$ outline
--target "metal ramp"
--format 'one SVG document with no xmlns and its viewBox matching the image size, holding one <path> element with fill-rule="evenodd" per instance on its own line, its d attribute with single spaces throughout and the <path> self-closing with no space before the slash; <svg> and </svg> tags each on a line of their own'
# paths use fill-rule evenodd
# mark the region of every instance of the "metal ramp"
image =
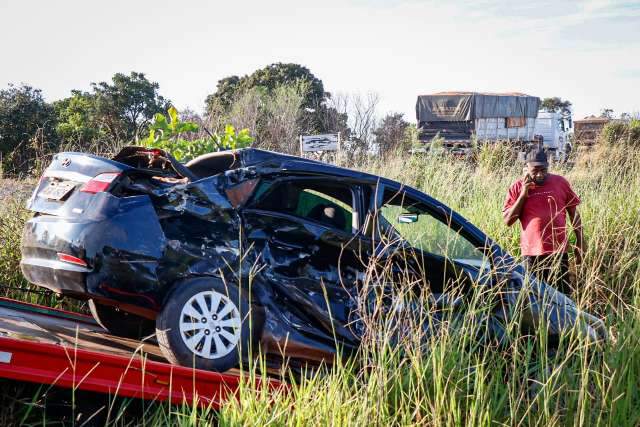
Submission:
<svg viewBox="0 0 640 427">
<path fill-rule="evenodd" d="M 191 403 L 196 399 L 198 404 L 218 408 L 226 399 L 234 397 L 243 375 L 238 369 L 220 373 L 192 369 L 167 363 L 153 339 L 140 341 L 109 335 L 89 316 L 21 302 L 0 297 L 0 377 L 14 380 L 31 382 L 134 398 L 169 401 L 175 404 Z M 282 387 L 282 383 L 271 379 L 257 380 L 271 389 Z"/>
</svg>

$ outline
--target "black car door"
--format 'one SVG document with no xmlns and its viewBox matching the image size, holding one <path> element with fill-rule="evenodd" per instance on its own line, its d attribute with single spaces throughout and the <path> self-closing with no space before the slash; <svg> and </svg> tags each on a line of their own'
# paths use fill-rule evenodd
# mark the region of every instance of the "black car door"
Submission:
<svg viewBox="0 0 640 427">
<path fill-rule="evenodd" d="M 371 224 L 367 228 L 367 234 L 375 241 L 376 255 L 383 261 L 391 259 L 387 264 L 406 274 L 404 279 L 428 286 L 433 294 L 456 291 L 464 293 L 468 291 L 472 281 L 485 281 L 490 279 L 491 261 L 487 243 L 470 237 L 463 223 L 455 220 L 452 211 L 445 209 L 443 205 L 430 203 L 427 197 L 418 197 L 401 187 L 380 185 L 374 193 L 366 219 Z"/>
<path fill-rule="evenodd" d="M 318 178 L 291 177 L 271 179 L 263 177 L 250 200 L 242 211 L 243 229 L 253 270 L 260 285 L 254 287 L 259 299 L 275 321 L 287 326 L 292 332 L 288 339 L 315 340 L 330 343 L 337 341 L 350 347 L 358 344 L 358 337 L 349 325 L 354 308 L 357 283 L 362 279 L 366 265 L 366 256 L 362 249 L 359 219 L 363 210 L 360 186 L 328 177 Z"/>
</svg>

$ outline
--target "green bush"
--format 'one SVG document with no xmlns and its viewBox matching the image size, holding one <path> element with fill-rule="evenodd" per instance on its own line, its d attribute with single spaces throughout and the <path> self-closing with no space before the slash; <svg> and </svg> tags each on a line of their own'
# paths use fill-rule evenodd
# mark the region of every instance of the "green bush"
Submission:
<svg viewBox="0 0 640 427">
<path fill-rule="evenodd" d="M 188 140 L 180 137 L 185 134 L 198 131 L 199 127 L 196 123 L 180 121 L 177 110 L 172 106 L 168 111 L 168 118 L 162 114 L 155 114 L 153 123 L 149 127 L 149 136 L 140 142 L 145 147 L 162 149 L 172 154 L 178 161 L 186 162 L 200 155 L 217 151 L 230 150 L 249 146 L 254 141 L 247 129 L 242 129 L 238 133 L 232 125 L 225 126 L 224 133 L 210 133 L 208 138 L 200 138 L 193 140 Z"/>
</svg>

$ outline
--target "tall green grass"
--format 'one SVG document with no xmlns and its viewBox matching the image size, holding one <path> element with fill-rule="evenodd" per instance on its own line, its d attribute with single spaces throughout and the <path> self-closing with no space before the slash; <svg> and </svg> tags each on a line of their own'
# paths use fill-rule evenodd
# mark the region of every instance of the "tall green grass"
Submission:
<svg viewBox="0 0 640 427">
<path fill-rule="evenodd" d="M 543 326 L 537 337 L 516 339 L 507 348 L 477 345 L 482 335 L 475 321 L 486 314 L 491 296 L 476 294 L 467 304 L 464 316 L 446 315 L 443 324 L 431 325 L 429 295 L 421 294 L 417 300 L 405 300 L 404 311 L 381 313 L 375 304 L 364 311 L 369 332 L 357 356 L 292 382 L 290 389 L 272 394 L 254 385 L 253 376 L 262 370 L 259 361 L 249 371 L 249 376 L 238 392 L 238 399 L 227 402 L 218 413 L 197 408 L 156 405 L 146 411 L 144 421 L 149 425 L 275 425 L 280 426 L 333 425 L 450 425 L 487 426 L 491 425 L 536 426 L 575 425 L 630 426 L 640 425 L 640 182 L 640 150 L 612 146 L 579 156 L 571 166 L 558 165 L 551 172 L 566 175 L 583 201 L 580 207 L 588 245 L 584 264 L 575 270 L 578 286 L 574 296 L 580 307 L 604 318 L 612 336 L 611 342 L 598 351 L 575 334 L 564 336 L 554 357 L 545 357 L 549 350 Z M 506 228 L 502 221 L 501 208 L 509 185 L 521 174 L 523 168 L 499 148 L 484 146 L 475 163 L 463 162 L 440 156 L 398 156 L 384 163 L 374 162 L 357 166 L 361 169 L 409 184 L 450 205 L 517 257 L 519 253 L 519 227 Z M 15 273 L 16 257 L 9 257 L 0 267 L 2 280 Z M 120 425 L 137 422 L 114 410 L 113 424 Z M 371 278 L 369 292 L 380 292 L 376 278 Z M 400 322 L 408 326 L 401 337 L 394 326 Z M 14 226 L 18 228 L 21 216 L 14 213 Z M 516 338 L 516 323 L 510 325 Z M 409 296 L 399 293 L 400 300 Z"/>
</svg>

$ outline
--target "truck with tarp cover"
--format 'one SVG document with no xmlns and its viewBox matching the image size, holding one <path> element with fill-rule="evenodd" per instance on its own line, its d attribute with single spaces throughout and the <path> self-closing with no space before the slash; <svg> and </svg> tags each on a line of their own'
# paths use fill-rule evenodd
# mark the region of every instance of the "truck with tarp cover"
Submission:
<svg viewBox="0 0 640 427">
<path fill-rule="evenodd" d="M 467 148 L 474 138 L 481 142 L 491 142 L 506 140 L 525 144 L 534 141 L 535 123 L 541 103 L 540 98 L 519 93 L 438 92 L 434 94 L 417 96 L 416 113 L 419 141 L 429 143 L 437 136 L 443 138 L 445 147 L 452 148 L 458 147 Z"/>
</svg>

